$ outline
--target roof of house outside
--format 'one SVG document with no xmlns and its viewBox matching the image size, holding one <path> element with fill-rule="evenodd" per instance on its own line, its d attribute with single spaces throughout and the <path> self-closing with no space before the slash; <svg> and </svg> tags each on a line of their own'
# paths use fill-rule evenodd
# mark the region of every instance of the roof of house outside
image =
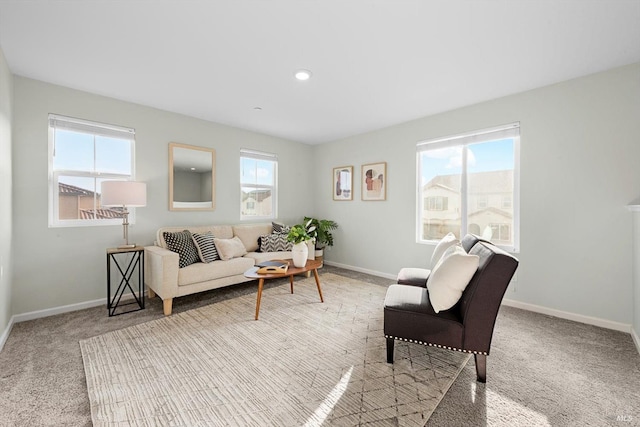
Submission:
<svg viewBox="0 0 640 427">
<path fill-rule="evenodd" d="M 494 213 L 505 217 L 510 219 L 514 217 L 513 216 L 512 214 L 504 210 L 499 209 L 494 207 L 486 207 L 488 208 L 483 208 L 473 212 L 469 213 L 469 218 L 486 213 L 491 212 L 489 213 Z"/>
<path fill-rule="evenodd" d="M 89 196 L 93 197 L 94 192 L 83 188 L 60 182 L 58 183 L 59 191 L 58 189 L 60 195 L 77 196 Z"/>
<path fill-rule="evenodd" d="M 242 201 L 245 201 L 250 198 L 254 199 L 255 201 L 260 202 L 271 196 L 271 190 L 252 190 L 254 191 L 247 192 L 243 192 L 242 195 Z"/>
<path fill-rule="evenodd" d="M 468 173 L 468 194 L 485 194 L 508 193 L 512 192 L 513 186 L 513 170 L 503 170 L 499 171 L 495 171 Z M 461 174 L 452 174 L 450 175 L 437 175 L 424 185 L 424 189 L 435 187 L 439 187 L 459 193 L 461 185 Z"/>
<path fill-rule="evenodd" d="M 109 209 L 80 209 L 80 219 L 103 219 L 122 218 L 122 208 L 118 207 L 114 207 Z"/>
</svg>

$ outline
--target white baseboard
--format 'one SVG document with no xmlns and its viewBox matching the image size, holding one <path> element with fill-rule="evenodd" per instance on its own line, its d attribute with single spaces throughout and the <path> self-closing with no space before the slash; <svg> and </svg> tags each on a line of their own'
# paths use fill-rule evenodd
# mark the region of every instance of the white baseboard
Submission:
<svg viewBox="0 0 640 427">
<path fill-rule="evenodd" d="M 17 323 L 42 318 L 59 314 L 100 306 L 105 306 L 106 309 L 107 301 L 106 297 L 100 299 L 94 300 L 47 309 L 41 310 L 15 315 L 13 317 Z M 133 299 L 133 295 L 129 294 L 122 295 L 121 301 L 127 301 Z"/>
<path fill-rule="evenodd" d="M 7 340 L 12 329 L 13 325 L 15 322 L 14 316 L 13 315 L 10 319 L 8 324 L 4 331 L 0 337 L 0 352 L 1 352 L 3 348 L 5 343 Z"/>
<path fill-rule="evenodd" d="M 60 314 L 94 307 L 107 304 L 106 297 L 101 299 L 89 301 L 41 310 L 34 311 L 12 316 L 15 318 L 15 323 L 27 321 Z"/>
<path fill-rule="evenodd" d="M 638 353 L 640 353 L 640 338 L 638 335 L 637 331 L 634 330 L 632 326 L 631 331 L 631 335 L 634 342 L 637 350 L 638 350 Z"/>
<path fill-rule="evenodd" d="M 587 324 L 628 333 L 630 333 L 636 347 L 640 354 L 640 338 L 631 325 L 588 316 L 572 313 L 508 299 L 503 299 L 502 304 L 509 306 L 543 314 Z M 2 351 L 4 344 L 8 338 L 14 324 L 21 322 L 89 308 L 103 305 L 106 306 L 107 302 L 106 298 L 100 299 L 48 309 L 29 312 L 12 316 L 5 330 L 0 337 L 0 351 Z M 395 280 L 397 276 L 377 271 L 361 268 L 325 260 L 325 264 L 350 270 L 385 278 Z M 123 301 L 132 298 L 132 295 L 123 296 Z"/>
<path fill-rule="evenodd" d="M 517 301 L 509 299 L 503 299 L 502 304 L 509 306 L 556 317 L 613 330 L 630 333 L 638 351 L 640 354 L 640 339 L 630 324 L 626 324 L 622 323 L 574 313 L 549 308 L 532 304 Z M 325 264 L 346 269 L 360 272 L 393 280 L 397 279 L 395 275 L 380 272 L 361 268 L 335 262 L 324 260 Z"/>
<path fill-rule="evenodd" d="M 14 324 L 17 323 L 51 316 L 64 313 L 71 312 L 104 305 L 106 309 L 107 301 L 105 297 L 100 299 L 94 300 L 47 309 L 34 311 L 20 314 L 12 316 L 6 329 L 0 337 L 0 351 L 2 351 L 4 345 L 9 335 Z M 134 298 L 131 294 L 127 294 L 122 297 L 121 301 L 126 301 Z"/>
<path fill-rule="evenodd" d="M 331 261 L 324 260 L 324 264 L 342 268 L 349 270 L 355 271 L 372 275 L 385 278 L 392 280 L 396 280 L 398 276 L 385 273 L 367 269 L 356 267 L 350 265 L 342 264 Z"/>
<path fill-rule="evenodd" d="M 609 329 L 630 333 L 632 329 L 630 324 L 626 324 L 622 323 L 574 313 L 564 311 L 508 299 L 503 299 L 502 304 L 509 306 L 560 318 Z"/>
</svg>

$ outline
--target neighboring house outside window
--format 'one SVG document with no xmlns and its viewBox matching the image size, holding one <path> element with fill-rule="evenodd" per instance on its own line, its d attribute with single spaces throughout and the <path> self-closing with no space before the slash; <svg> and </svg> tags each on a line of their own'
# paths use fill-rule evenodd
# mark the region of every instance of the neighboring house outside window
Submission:
<svg viewBox="0 0 640 427">
<path fill-rule="evenodd" d="M 277 156 L 273 154 L 254 151 L 252 150 L 242 149 L 240 155 L 241 219 L 263 219 L 268 218 L 272 219 L 277 217 Z"/>
<path fill-rule="evenodd" d="M 477 234 L 508 250 L 517 251 L 519 244 L 519 214 L 518 210 L 519 190 L 519 123 L 507 126 L 422 142 L 417 145 L 419 190 L 418 201 L 417 239 L 420 243 L 436 242 L 449 232 L 453 232 L 459 239 L 468 233 Z M 446 198 L 447 204 L 440 210 L 437 200 Z"/>
<path fill-rule="evenodd" d="M 505 209 L 511 209 L 512 207 L 512 196 L 510 195 L 504 195 L 502 199 L 502 208 Z"/>
<path fill-rule="evenodd" d="M 488 199 L 487 195 L 478 195 L 476 201 L 476 205 L 477 209 L 483 209 L 487 208 L 488 204 Z"/>
<path fill-rule="evenodd" d="M 432 196 L 426 198 L 425 203 L 425 208 L 428 210 L 435 210 L 440 211 L 447 210 L 448 204 L 448 198 L 441 196 Z"/>
<path fill-rule="evenodd" d="M 100 190 L 102 181 L 115 180 L 133 180 L 135 131 L 131 129 L 73 118 L 50 114 L 49 119 L 49 227 L 106 225 L 122 224 L 122 207 L 102 207 L 100 201 Z M 131 209 L 129 223 L 135 223 L 135 209 Z"/>
</svg>

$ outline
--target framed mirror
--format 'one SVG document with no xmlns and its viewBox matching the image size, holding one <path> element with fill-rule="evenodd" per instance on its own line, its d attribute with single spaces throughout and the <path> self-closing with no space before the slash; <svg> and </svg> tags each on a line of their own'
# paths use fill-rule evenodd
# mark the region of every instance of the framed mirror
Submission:
<svg viewBox="0 0 640 427">
<path fill-rule="evenodd" d="M 171 142 L 169 146 L 169 211 L 199 211 L 215 209 L 215 150 L 213 149 Z"/>
</svg>

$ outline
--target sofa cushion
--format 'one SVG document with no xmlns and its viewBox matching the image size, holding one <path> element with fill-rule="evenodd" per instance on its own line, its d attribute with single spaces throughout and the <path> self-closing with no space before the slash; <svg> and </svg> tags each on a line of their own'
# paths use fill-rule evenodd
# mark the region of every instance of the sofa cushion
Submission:
<svg viewBox="0 0 640 427">
<path fill-rule="evenodd" d="M 460 242 L 453 233 L 450 232 L 442 238 L 438 243 L 434 249 L 431 259 L 431 263 L 430 265 L 433 269 L 437 263 L 442 257 L 446 250 L 453 245 L 460 243 Z"/>
<path fill-rule="evenodd" d="M 178 275 L 178 286 L 185 286 L 208 281 L 242 274 L 254 265 L 254 260 L 249 258 L 239 257 L 227 261 L 217 260 L 210 263 L 196 263 L 179 270 Z"/>
<path fill-rule="evenodd" d="M 209 263 L 216 260 L 221 259 L 217 251 L 214 241 L 214 235 L 209 232 L 203 234 L 197 233 L 192 233 L 192 235 L 200 260 L 205 263 Z"/>
<path fill-rule="evenodd" d="M 247 253 L 247 251 L 241 240 L 237 236 L 230 239 L 220 239 L 214 237 L 214 241 L 216 248 L 221 260 L 229 260 L 233 258 L 241 257 Z"/>
<path fill-rule="evenodd" d="M 168 249 L 179 254 L 179 267 L 183 268 L 199 261 L 198 253 L 191 235 L 191 233 L 187 230 L 179 232 L 164 232 L 163 237 L 167 245 L 167 249 Z"/>
<path fill-rule="evenodd" d="M 458 302 L 469 282 L 477 270 L 479 263 L 479 257 L 476 255 L 468 255 L 460 245 L 454 245 L 447 249 L 428 277 L 427 284 L 430 302 L 436 314 L 441 311 L 450 309 Z"/>
<path fill-rule="evenodd" d="M 258 238 L 263 235 L 272 233 L 272 223 L 267 224 L 256 224 L 233 226 L 233 235 L 238 237 L 249 252 L 258 250 Z"/>
<path fill-rule="evenodd" d="M 270 234 L 262 235 L 259 240 L 260 244 L 259 251 L 262 252 L 267 252 L 290 251 L 292 248 L 293 244 L 287 241 L 287 237 L 288 233 L 280 232 L 282 233 L 275 233 Z"/>
</svg>

